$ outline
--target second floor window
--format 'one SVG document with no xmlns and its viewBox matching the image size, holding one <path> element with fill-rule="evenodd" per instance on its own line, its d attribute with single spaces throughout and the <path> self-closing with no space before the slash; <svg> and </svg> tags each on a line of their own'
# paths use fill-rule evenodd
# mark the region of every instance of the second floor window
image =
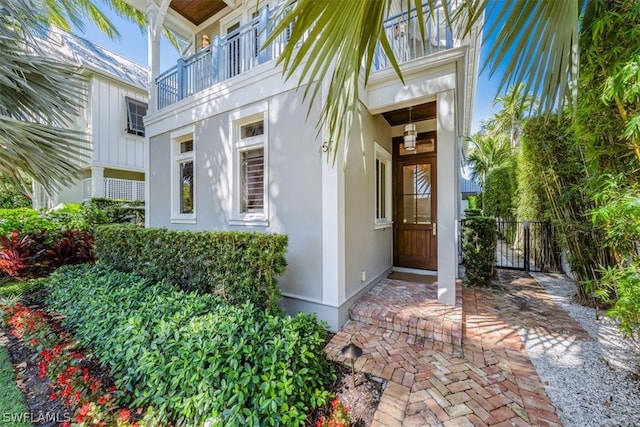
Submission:
<svg viewBox="0 0 640 427">
<path fill-rule="evenodd" d="M 128 133 L 144 137 L 145 133 L 143 118 L 147 114 L 148 104 L 144 102 L 128 97 L 125 97 L 127 112 L 127 125 L 126 130 Z"/>
</svg>

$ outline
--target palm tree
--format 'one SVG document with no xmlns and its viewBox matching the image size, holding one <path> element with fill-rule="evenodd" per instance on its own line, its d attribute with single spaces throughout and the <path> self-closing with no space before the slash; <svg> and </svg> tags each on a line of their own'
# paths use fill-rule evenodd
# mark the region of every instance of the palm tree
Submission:
<svg viewBox="0 0 640 427">
<path fill-rule="evenodd" d="M 273 42 L 281 33 L 289 32 L 289 41 L 279 59 L 283 66 L 285 78 L 289 78 L 300 69 L 299 86 L 307 85 L 305 92 L 310 106 L 319 92 L 325 76 L 331 75 L 331 83 L 318 125 L 329 129 L 328 147 L 334 157 L 340 140 L 350 129 L 354 115 L 359 107 L 358 79 L 363 68 L 365 86 L 370 75 L 375 48 L 379 44 L 390 59 L 393 67 L 401 81 L 402 76 L 383 28 L 383 22 L 388 15 L 393 0 L 353 0 L 345 1 L 287 0 L 279 12 L 274 30 L 266 44 Z M 578 66 L 578 21 L 587 0 L 547 0 L 492 2 L 497 19 L 488 26 L 485 39 L 493 40 L 485 65 L 492 76 L 499 64 L 505 64 L 505 72 L 499 86 L 498 94 L 507 86 L 524 83 L 524 92 L 538 94 L 542 108 L 548 111 L 555 107 L 561 108 L 567 100 L 575 104 Z M 461 30 L 461 36 L 468 34 L 475 23 L 480 22 L 490 0 L 471 0 L 460 2 L 458 9 L 453 10 L 449 2 L 427 1 L 427 8 L 434 12 L 437 6 L 443 8 L 448 22 Z M 407 8 L 415 8 L 418 15 L 423 13 L 423 0 L 407 0 Z M 425 39 L 424 22 L 419 19 L 420 32 Z"/>
<path fill-rule="evenodd" d="M 470 146 L 467 158 L 467 162 L 472 168 L 472 178 L 482 186 L 483 191 L 483 195 L 486 188 L 486 183 L 487 177 L 492 171 L 506 163 L 512 157 L 512 151 L 507 139 L 493 137 L 481 134 L 475 134 L 468 138 Z"/>
<path fill-rule="evenodd" d="M 80 29 L 89 18 L 110 37 L 119 37 L 117 30 L 100 10 L 89 0 L 13 0 L 0 3 L 0 174 L 5 182 L 20 187 L 25 178 L 36 180 L 52 191 L 73 182 L 82 159 L 87 154 L 88 144 L 84 134 L 70 129 L 70 124 L 79 109 L 83 94 L 83 82 L 74 67 L 59 63 L 41 54 L 39 46 L 50 24 L 69 31 L 72 25 Z M 145 17 L 121 0 L 104 1 L 117 12 L 141 24 Z"/>
<path fill-rule="evenodd" d="M 488 122 L 489 134 L 495 137 L 502 137 L 507 136 L 510 141 L 511 148 L 517 148 L 521 132 L 523 119 L 534 112 L 538 101 L 530 94 L 524 94 L 525 84 L 520 82 L 518 85 L 511 86 L 504 95 L 495 98 L 491 106 L 501 105 L 502 107 Z"/>
</svg>

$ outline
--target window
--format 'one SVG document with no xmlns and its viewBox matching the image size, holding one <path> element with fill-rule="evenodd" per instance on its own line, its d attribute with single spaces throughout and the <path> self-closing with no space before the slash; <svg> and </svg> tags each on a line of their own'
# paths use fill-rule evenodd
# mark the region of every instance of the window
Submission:
<svg viewBox="0 0 640 427">
<path fill-rule="evenodd" d="M 241 183 L 242 198 L 241 203 L 241 213 L 264 213 L 264 148 L 258 148 L 242 152 Z"/>
<path fill-rule="evenodd" d="M 195 223 L 195 182 L 194 143 L 193 132 L 175 132 L 171 137 L 173 147 L 172 148 L 171 192 L 172 206 L 172 222 L 180 222 Z"/>
<path fill-rule="evenodd" d="M 126 130 L 128 133 L 144 137 L 145 133 L 143 118 L 147 114 L 148 104 L 144 102 L 128 97 L 125 97 L 127 109 L 127 125 Z"/>
<path fill-rule="evenodd" d="M 374 172 L 375 180 L 375 228 L 385 228 L 390 227 L 392 223 L 391 194 L 391 154 L 376 142 L 375 144 Z"/>
<path fill-rule="evenodd" d="M 230 225 L 241 225 L 268 226 L 267 172 L 268 168 L 266 114 L 266 105 L 251 108 L 239 113 L 231 114 L 232 133 L 234 137 L 234 195 Z M 259 111 L 264 108 L 261 112 L 255 113 L 256 109 Z M 248 114 L 242 118 L 242 113 Z"/>
</svg>

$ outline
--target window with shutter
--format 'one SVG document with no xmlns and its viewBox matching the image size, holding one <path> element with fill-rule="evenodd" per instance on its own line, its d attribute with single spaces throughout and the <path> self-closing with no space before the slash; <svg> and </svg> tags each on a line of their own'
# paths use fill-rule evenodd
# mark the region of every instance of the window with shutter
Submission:
<svg viewBox="0 0 640 427">
<path fill-rule="evenodd" d="M 242 200 L 241 213 L 262 213 L 264 210 L 264 149 L 260 148 L 242 152 Z"/>
<path fill-rule="evenodd" d="M 268 226 L 268 174 L 267 119 L 267 104 L 252 106 L 232 114 L 230 118 L 234 139 L 234 158 L 233 162 L 234 174 L 234 187 L 231 210 L 232 214 L 229 220 L 230 225 Z"/>
<path fill-rule="evenodd" d="M 144 137 L 145 133 L 143 118 L 147 114 L 148 104 L 146 103 L 129 97 L 125 97 L 125 100 L 127 108 L 127 125 L 126 130 L 128 133 Z"/>
</svg>

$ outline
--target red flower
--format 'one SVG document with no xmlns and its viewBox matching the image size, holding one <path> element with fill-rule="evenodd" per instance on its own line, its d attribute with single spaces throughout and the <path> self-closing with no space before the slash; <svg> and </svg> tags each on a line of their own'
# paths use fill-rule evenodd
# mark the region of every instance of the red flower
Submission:
<svg viewBox="0 0 640 427">
<path fill-rule="evenodd" d="M 46 376 L 47 372 L 47 363 L 43 361 L 42 361 L 38 363 L 39 370 L 39 374 L 40 378 L 44 378 Z"/>
<path fill-rule="evenodd" d="M 57 379 L 57 382 L 60 387 L 63 387 L 66 383 L 67 379 L 65 374 L 64 373 L 60 373 Z"/>
<path fill-rule="evenodd" d="M 101 396 L 98 400 L 98 404 L 102 405 L 106 404 L 107 400 L 105 396 Z"/>
<path fill-rule="evenodd" d="M 77 391 L 75 392 L 73 397 L 75 401 L 79 401 L 79 400 L 81 396 L 81 391 Z"/>
<path fill-rule="evenodd" d="M 93 391 L 97 390 L 100 386 L 100 384 L 101 384 L 99 380 L 95 381 L 92 381 L 89 386 L 90 390 Z"/>
<path fill-rule="evenodd" d="M 71 352 L 70 355 L 73 358 L 81 359 L 85 357 L 84 356 L 82 353 L 78 352 Z"/>
<path fill-rule="evenodd" d="M 108 390 L 113 393 L 117 391 L 117 389 L 115 385 L 113 386 Z"/>
<path fill-rule="evenodd" d="M 69 421 L 64 421 L 61 425 L 60 427 L 71 427 L 71 425 Z"/>
<path fill-rule="evenodd" d="M 34 338 L 29 341 L 32 346 L 37 346 L 39 341 L 36 339 Z"/>
<path fill-rule="evenodd" d="M 123 409 L 120 411 L 119 420 L 119 421 L 124 422 L 128 421 L 130 417 L 130 411 L 127 409 Z"/>
<path fill-rule="evenodd" d="M 56 345 L 52 347 L 53 354 L 57 355 L 60 354 L 61 350 L 61 346 L 60 345 Z"/>
<path fill-rule="evenodd" d="M 72 391 L 72 389 L 70 384 L 67 384 L 64 389 L 62 393 L 62 395 L 66 397 L 71 395 Z"/>
<path fill-rule="evenodd" d="M 40 355 L 43 359 L 47 362 L 51 361 L 53 357 L 52 353 L 48 350 L 47 349 L 43 349 Z"/>
<path fill-rule="evenodd" d="M 50 400 L 54 400 L 58 397 L 56 393 L 54 392 L 50 394 L 49 397 Z"/>
<path fill-rule="evenodd" d="M 81 415 L 77 415 L 75 418 L 75 420 L 78 424 L 82 423 L 85 417 Z"/>
<path fill-rule="evenodd" d="M 80 415 L 85 416 L 89 413 L 90 409 L 90 404 L 88 403 L 84 403 L 79 412 Z"/>
</svg>

